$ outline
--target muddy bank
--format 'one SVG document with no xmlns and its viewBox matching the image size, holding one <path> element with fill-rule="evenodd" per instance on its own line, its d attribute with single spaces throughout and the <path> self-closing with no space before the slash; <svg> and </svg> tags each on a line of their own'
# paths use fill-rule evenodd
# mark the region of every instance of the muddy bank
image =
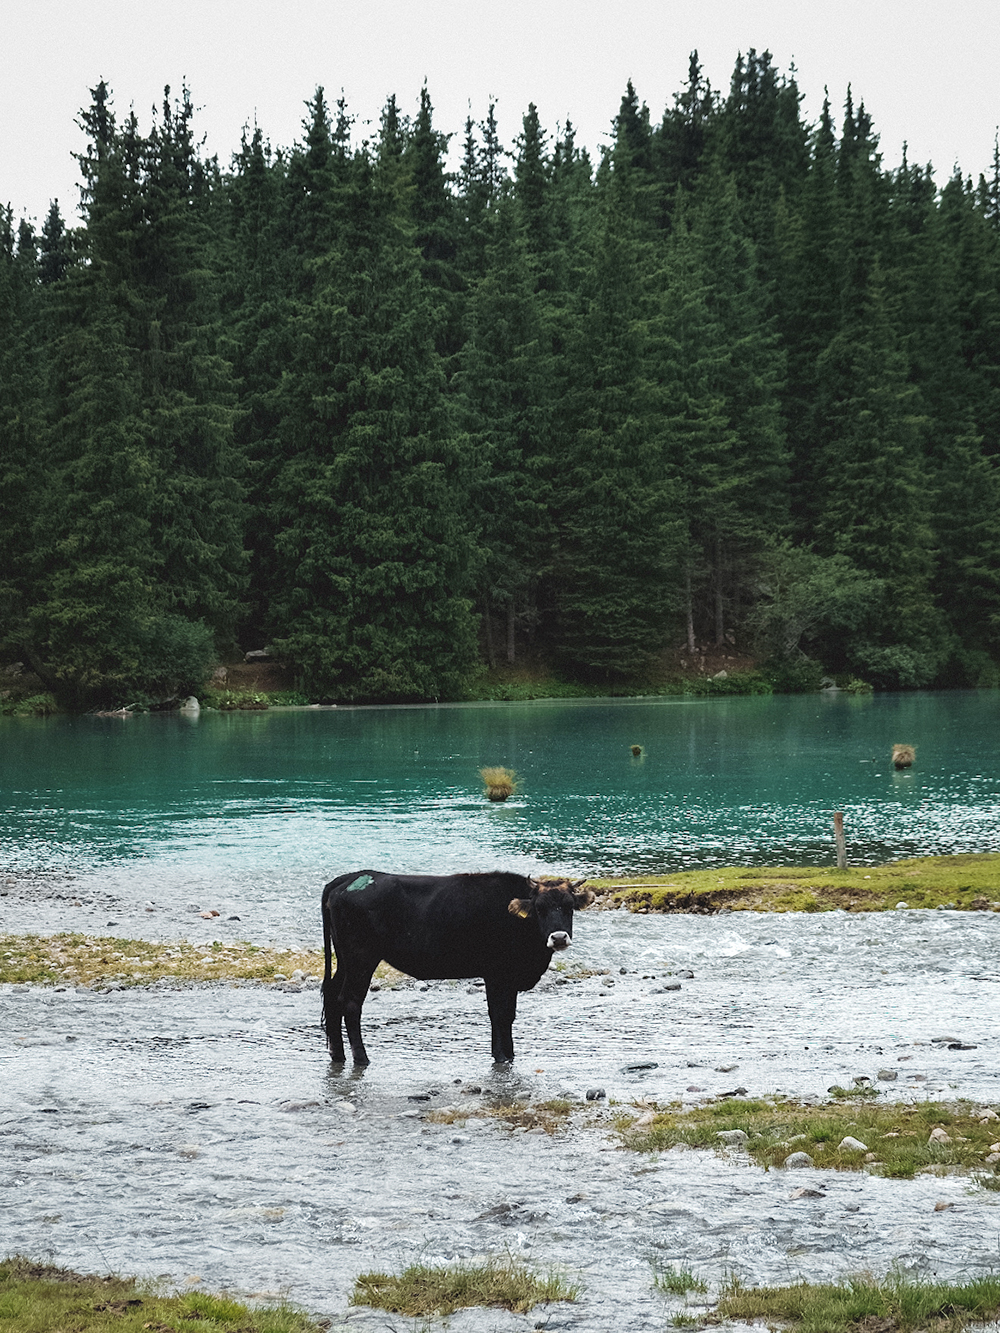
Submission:
<svg viewBox="0 0 1000 1333">
<path fill-rule="evenodd" d="M 825 1098 L 827 1088 L 870 1077 L 889 1099 L 961 1098 L 1000 1108 L 997 1011 L 1000 915 L 913 911 L 878 915 L 633 916 L 624 912 L 582 914 L 570 958 L 520 1001 L 514 1071 L 498 1073 L 488 1059 L 488 1021 L 480 988 L 462 983 L 413 983 L 371 994 L 364 1013 L 372 1066 L 364 1072 L 332 1069 L 324 1055 L 316 991 L 215 983 L 181 990 L 144 987 L 102 995 L 71 989 L 1 987 L 0 1069 L 4 1077 L 0 1177 L 5 1246 L 90 1271 L 116 1269 L 245 1293 L 282 1292 L 338 1326 L 417 1331 L 421 1323 L 346 1306 L 358 1272 L 511 1251 L 565 1272 L 584 1286 L 580 1302 L 521 1317 L 482 1310 L 455 1315 L 448 1327 L 466 1333 L 550 1327 L 590 1333 L 663 1327 L 685 1304 L 652 1288 L 653 1261 L 691 1268 L 715 1290 L 727 1272 L 754 1284 L 834 1277 L 864 1269 L 966 1278 L 995 1268 L 1000 1195 L 975 1190 L 966 1176 L 891 1181 L 856 1172 L 763 1170 L 736 1151 L 673 1150 L 654 1157 L 622 1151 L 612 1131 L 613 1102 L 678 1100 L 688 1105 L 728 1093 Z M 427 1112 L 564 1095 L 574 1102 L 564 1132 L 458 1115 L 434 1124 Z M 886 1066 L 899 1072 L 896 1081 L 877 1083 Z M 793 1197 L 807 1182 L 821 1197 Z"/>
</svg>

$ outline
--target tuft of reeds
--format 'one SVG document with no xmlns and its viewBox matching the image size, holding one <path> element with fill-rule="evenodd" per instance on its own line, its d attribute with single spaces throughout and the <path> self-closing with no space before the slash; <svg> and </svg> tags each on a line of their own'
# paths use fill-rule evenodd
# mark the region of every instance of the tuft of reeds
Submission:
<svg viewBox="0 0 1000 1333">
<path fill-rule="evenodd" d="M 892 748 L 892 761 L 896 770 L 902 770 L 911 767 L 915 759 L 915 747 L 904 744 L 894 744 Z"/>
<path fill-rule="evenodd" d="M 480 769 L 480 775 L 485 785 L 485 795 L 492 801 L 504 801 L 516 791 L 517 787 L 516 773 L 504 767 L 494 766 Z"/>
<path fill-rule="evenodd" d="M 526 1313 L 536 1305 L 577 1299 L 580 1288 L 552 1273 L 540 1275 L 523 1263 L 509 1256 L 478 1263 L 461 1263 L 443 1266 L 416 1264 L 409 1266 L 399 1275 L 371 1272 L 358 1275 L 350 1304 L 370 1306 L 409 1316 L 449 1315 L 459 1308 L 478 1306 L 508 1309 L 518 1313 Z"/>
<path fill-rule="evenodd" d="M 705 1280 L 696 1276 L 692 1270 L 671 1265 L 663 1265 L 654 1261 L 654 1287 L 658 1290 L 674 1295 L 685 1295 L 690 1292 L 705 1293 L 708 1289 Z"/>
</svg>

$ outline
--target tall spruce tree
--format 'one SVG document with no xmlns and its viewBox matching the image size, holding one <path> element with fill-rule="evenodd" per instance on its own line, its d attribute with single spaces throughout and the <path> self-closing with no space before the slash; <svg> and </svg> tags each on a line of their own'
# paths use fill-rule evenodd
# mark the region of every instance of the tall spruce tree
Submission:
<svg viewBox="0 0 1000 1333">
<path fill-rule="evenodd" d="M 682 538 L 677 492 L 671 481 L 665 456 L 661 396 L 650 374 L 649 320 L 653 310 L 641 277 L 649 263 L 635 214 L 631 149 L 624 141 L 604 163 L 597 179 L 601 199 L 567 353 L 567 388 L 555 459 L 554 501 L 559 538 L 550 583 L 553 612 L 552 644 L 567 669 L 609 682 L 642 674 L 654 664 L 669 640 L 677 613 L 677 569 Z"/>
<path fill-rule="evenodd" d="M 198 217 L 203 177 L 191 135 L 192 108 L 187 93 L 176 107 L 166 101 L 162 120 L 145 139 L 133 114 L 117 126 L 106 85 L 100 84 L 81 120 L 90 140 L 81 160 L 85 217 L 78 261 L 60 282 L 50 395 L 52 404 L 47 451 L 48 480 L 36 522 L 32 597 L 24 631 L 26 651 L 39 674 L 76 705 L 193 688 L 201 681 L 215 649 L 232 642 L 242 573 L 239 492 L 231 446 L 232 388 L 228 365 L 216 350 L 215 297 L 206 273 Z"/>
<path fill-rule="evenodd" d="M 476 653 L 476 627 L 469 598 L 476 552 L 468 512 L 468 461 L 446 415 L 442 369 L 435 348 L 436 314 L 406 216 L 401 162 L 385 143 L 374 161 L 368 152 L 356 153 L 330 198 L 336 248 L 316 260 L 314 295 L 295 323 L 295 361 L 285 381 L 282 434 L 285 462 L 278 476 L 272 513 L 279 578 L 273 601 L 276 646 L 297 668 L 308 689 L 325 698 L 414 699 L 456 695 Z"/>
</svg>

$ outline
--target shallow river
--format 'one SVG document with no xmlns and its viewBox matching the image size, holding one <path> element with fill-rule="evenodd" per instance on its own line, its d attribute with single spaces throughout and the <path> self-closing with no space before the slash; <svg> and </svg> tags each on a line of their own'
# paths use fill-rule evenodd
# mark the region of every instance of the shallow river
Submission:
<svg viewBox="0 0 1000 1333">
<path fill-rule="evenodd" d="M 581 1103 L 564 1134 L 510 1132 L 489 1121 L 430 1124 L 421 1118 L 428 1107 L 473 1106 L 514 1092 L 536 1098 L 603 1087 L 609 1098 L 696 1098 L 736 1090 L 811 1096 L 890 1066 L 900 1073 L 884 1095 L 905 1098 L 960 1096 L 1000 1108 L 998 1033 L 1000 914 L 901 911 L 879 915 L 635 917 L 622 913 L 582 913 L 567 964 L 611 972 L 560 985 L 554 972 L 520 1001 L 514 1074 L 493 1071 L 483 993 L 461 982 L 372 993 L 364 1010 L 372 1066 L 363 1073 L 331 1072 L 317 1025 L 317 990 L 227 986 L 95 993 L 0 987 L 2 1246 L 92 1271 L 115 1269 L 247 1294 L 282 1293 L 339 1326 L 418 1331 L 425 1324 L 346 1305 L 358 1272 L 511 1251 L 580 1281 L 581 1300 L 522 1315 L 461 1311 L 449 1326 L 466 1333 L 545 1328 L 604 1333 L 663 1328 L 684 1303 L 652 1289 L 652 1261 L 690 1267 L 715 1289 L 727 1273 L 757 1284 L 826 1278 L 897 1265 L 911 1275 L 968 1277 L 1000 1266 L 1000 1198 L 956 1177 L 890 1181 L 855 1173 L 763 1171 L 737 1152 L 672 1151 L 651 1159 L 617 1149 L 601 1103 Z M 791 1199 L 802 1184 L 819 1189 L 820 1199 Z M 955 1037 L 975 1049 L 947 1050 L 939 1037 Z M 678 992 L 662 987 L 687 970 Z"/>
</svg>

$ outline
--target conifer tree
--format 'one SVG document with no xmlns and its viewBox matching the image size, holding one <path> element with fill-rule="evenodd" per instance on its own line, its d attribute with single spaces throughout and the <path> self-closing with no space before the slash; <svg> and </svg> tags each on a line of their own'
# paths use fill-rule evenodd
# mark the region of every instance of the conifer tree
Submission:
<svg viewBox="0 0 1000 1333">
<path fill-rule="evenodd" d="M 597 183 L 602 198 L 567 354 L 568 389 L 555 460 L 554 500 L 559 542 L 551 573 L 554 649 L 570 669 L 609 681 L 639 674 L 654 663 L 670 637 L 678 610 L 677 583 L 681 526 L 664 451 L 662 408 L 657 387 L 650 376 L 648 323 L 651 310 L 640 276 L 648 262 L 635 218 L 630 151 L 625 146 L 603 165 Z"/>
<path fill-rule="evenodd" d="M 473 584 L 476 549 L 469 529 L 467 461 L 445 415 L 442 370 L 434 346 L 436 310 L 420 274 L 420 258 L 406 219 L 401 164 L 392 152 L 383 152 L 374 163 L 366 152 L 357 153 L 332 198 L 336 249 L 315 261 L 315 294 L 297 322 L 293 371 L 286 379 L 282 435 L 285 456 L 272 509 L 279 580 L 274 596 L 275 644 L 297 667 L 308 689 L 328 698 L 407 699 L 454 696 L 474 658 L 477 634 L 467 593 Z"/>
<path fill-rule="evenodd" d="M 166 101 L 162 119 L 146 140 L 132 114 L 118 127 L 103 83 L 81 119 L 90 141 L 81 159 L 86 225 L 81 237 L 81 258 L 58 284 L 58 335 L 53 351 L 47 481 L 36 522 L 34 583 L 25 631 L 26 651 L 37 671 L 74 703 L 193 688 L 204 674 L 214 648 L 232 641 L 242 574 L 239 491 L 231 445 L 232 390 L 227 362 L 216 351 L 215 305 L 196 222 L 203 179 L 190 131 L 192 109 L 188 95 L 175 107 Z"/>
<path fill-rule="evenodd" d="M 950 650 L 944 619 L 934 601 L 932 583 L 934 564 L 930 493 L 921 449 L 926 422 L 919 416 L 913 388 L 906 383 L 906 360 L 898 349 L 887 311 L 880 267 L 875 264 L 861 322 L 836 337 L 821 358 L 821 371 L 850 389 L 829 404 L 833 419 L 832 439 L 817 481 L 827 499 L 816 525 L 822 554 L 845 554 L 856 567 L 883 580 L 885 595 L 877 616 L 860 628 L 849 648 L 851 667 L 889 687 L 913 687 L 932 683 Z"/>
</svg>

